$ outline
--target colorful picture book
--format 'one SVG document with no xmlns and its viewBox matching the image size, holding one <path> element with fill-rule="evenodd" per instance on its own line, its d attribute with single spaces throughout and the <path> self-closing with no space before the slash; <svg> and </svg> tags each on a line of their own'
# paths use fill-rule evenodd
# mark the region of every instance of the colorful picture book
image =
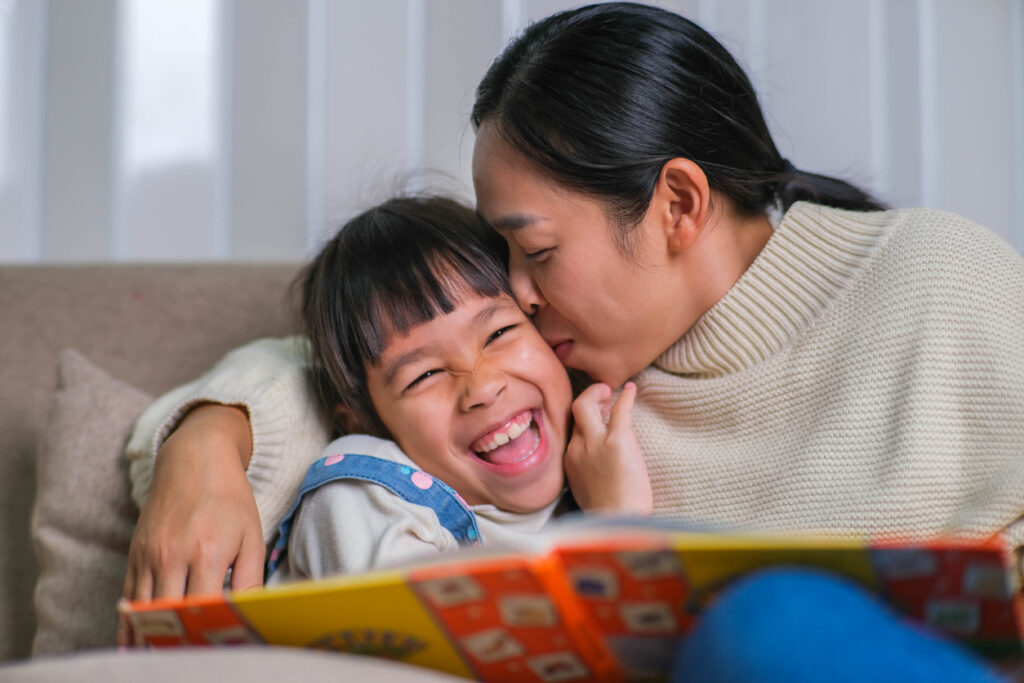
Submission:
<svg viewBox="0 0 1024 683">
<path fill-rule="evenodd" d="M 851 578 L 883 598 L 899 613 L 995 658 L 1013 658 L 1022 654 L 1022 601 L 1012 554 L 1000 536 L 978 544 L 946 539 L 922 545 L 870 543 L 832 539 L 689 532 L 654 524 L 592 526 L 556 535 L 545 547 L 529 552 L 459 551 L 413 567 L 295 583 L 211 597 L 122 605 L 138 641 L 153 647 L 255 643 L 318 648 L 385 657 L 470 678 L 492 681 L 573 681 L 658 680 L 665 677 L 678 644 L 716 594 L 731 581 L 756 569 L 774 566 L 815 567 Z"/>
</svg>

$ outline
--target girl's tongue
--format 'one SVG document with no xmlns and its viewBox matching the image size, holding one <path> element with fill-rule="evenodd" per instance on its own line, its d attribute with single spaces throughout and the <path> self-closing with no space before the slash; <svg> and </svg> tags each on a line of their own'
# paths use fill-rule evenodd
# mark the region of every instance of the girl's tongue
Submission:
<svg viewBox="0 0 1024 683">
<path fill-rule="evenodd" d="M 536 449 L 539 442 L 539 433 L 531 415 L 530 411 L 526 411 L 501 429 L 483 437 L 472 444 L 471 448 L 482 460 L 495 465 L 506 465 L 518 462 L 530 456 Z"/>
<path fill-rule="evenodd" d="M 539 443 L 539 434 L 534 425 L 530 425 L 520 436 L 506 444 L 485 453 L 477 453 L 480 458 L 495 465 L 507 465 L 521 461 L 533 454 Z"/>
</svg>

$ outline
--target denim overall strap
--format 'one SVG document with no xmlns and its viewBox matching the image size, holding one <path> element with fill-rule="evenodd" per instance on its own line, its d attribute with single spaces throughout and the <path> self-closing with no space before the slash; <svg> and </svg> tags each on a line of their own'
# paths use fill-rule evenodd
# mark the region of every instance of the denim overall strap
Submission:
<svg viewBox="0 0 1024 683">
<path fill-rule="evenodd" d="M 383 486 L 408 502 L 433 509 L 441 525 L 449 531 L 461 546 L 480 542 L 480 534 L 475 515 L 459 495 L 445 483 L 414 467 L 367 455 L 347 453 L 327 456 L 313 463 L 307 472 L 294 502 L 280 524 L 278 537 L 267 564 L 267 577 L 279 566 L 284 557 L 295 515 L 304 496 L 308 493 L 332 481 L 354 479 L 370 482 Z"/>
</svg>

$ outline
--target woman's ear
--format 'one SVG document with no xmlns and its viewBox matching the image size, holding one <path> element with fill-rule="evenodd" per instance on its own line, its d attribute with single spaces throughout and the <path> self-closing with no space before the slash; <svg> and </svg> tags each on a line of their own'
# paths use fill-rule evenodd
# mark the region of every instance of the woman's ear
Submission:
<svg viewBox="0 0 1024 683">
<path fill-rule="evenodd" d="M 651 214 L 659 223 L 670 251 L 677 252 L 683 251 L 690 247 L 700 235 L 707 221 L 711 194 L 706 175 L 696 163 L 686 158 L 673 158 L 663 165 L 652 196 Z"/>
</svg>

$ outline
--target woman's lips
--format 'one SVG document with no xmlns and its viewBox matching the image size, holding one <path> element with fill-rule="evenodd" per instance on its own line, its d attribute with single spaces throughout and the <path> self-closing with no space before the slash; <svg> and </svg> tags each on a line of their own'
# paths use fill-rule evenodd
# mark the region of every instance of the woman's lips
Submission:
<svg viewBox="0 0 1024 683">
<path fill-rule="evenodd" d="M 572 340 L 564 340 L 566 341 L 556 342 L 551 344 L 551 347 L 556 356 L 563 365 L 566 364 L 569 355 L 570 355 L 573 343 Z"/>
</svg>

